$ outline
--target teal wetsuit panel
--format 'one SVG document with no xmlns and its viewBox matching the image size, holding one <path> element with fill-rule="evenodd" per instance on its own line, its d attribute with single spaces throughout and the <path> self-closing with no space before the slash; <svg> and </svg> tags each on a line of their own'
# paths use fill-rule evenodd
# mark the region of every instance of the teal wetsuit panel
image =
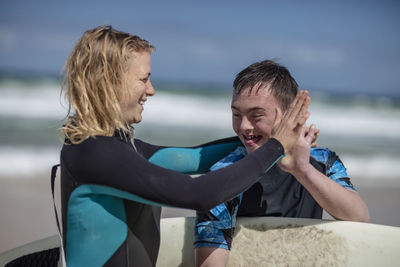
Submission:
<svg viewBox="0 0 400 267">
<path fill-rule="evenodd" d="M 159 166 L 184 173 L 190 174 L 201 173 L 207 172 L 211 166 L 221 158 L 221 155 L 226 155 L 232 151 L 238 146 L 239 142 L 230 142 L 226 143 L 211 145 L 206 147 L 192 148 L 167 148 L 161 149 L 155 153 L 149 160 L 151 162 Z"/>
<path fill-rule="evenodd" d="M 67 257 L 68 266 L 103 266 L 127 238 L 127 232 L 126 217 L 123 199 L 129 200 L 149 205 L 158 206 L 169 206 L 167 205 L 158 203 L 124 191 L 105 186 L 87 184 L 80 186 L 73 191 L 70 197 L 67 215 L 67 225 L 68 229 L 67 236 Z"/>
<path fill-rule="evenodd" d="M 103 266 L 107 261 L 115 252 L 127 237 L 127 232 L 126 217 L 123 200 L 120 198 L 109 195 L 103 195 L 101 191 L 107 191 L 109 188 L 102 186 L 82 185 L 74 190 L 70 196 L 67 215 L 67 236 L 66 259 L 69 266 Z"/>
</svg>

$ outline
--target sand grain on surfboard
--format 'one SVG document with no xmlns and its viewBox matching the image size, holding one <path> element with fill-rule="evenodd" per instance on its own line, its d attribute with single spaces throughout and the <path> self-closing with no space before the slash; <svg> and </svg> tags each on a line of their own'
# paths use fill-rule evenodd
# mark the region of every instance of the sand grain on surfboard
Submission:
<svg viewBox="0 0 400 267">
<path fill-rule="evenodd" d="M 262 225 L 255 226 L 241 226 L 236 229 L 228 264 L 229 267 L 248 266 L 345 266 L 348 258 L 346 246 L 348 246 L 344 237 L 331 231 L 320 229 L 314 226 L 295 226 L 291 225 L 275 228 L 268 228 Z"/>
</svg>

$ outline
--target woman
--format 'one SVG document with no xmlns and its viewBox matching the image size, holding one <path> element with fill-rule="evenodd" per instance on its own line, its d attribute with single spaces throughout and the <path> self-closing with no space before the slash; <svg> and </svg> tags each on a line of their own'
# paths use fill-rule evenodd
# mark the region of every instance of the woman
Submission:
<svg viewBox="0 0 400 267">
<path fill-rule="evenodd" d="M 150 56 L 154 48 L 146 40 L 116 30 L 108 26 L 86 31 L 74 48 L 66 63 L 65 85 L 67 98 L 73 111 L 68 117 L 61 133 L 66 137 L 61 153 L 61 180 L 64 247 L 68 266 L 155 266 L 159 247 L 160 205 L 173 206 L 190 209 L 207 210 L 224 201 L 230 199 L 250 186 L 291 148 L 299 137 L 301 128 L 308 116 L 307 110 L 309 99 L 306 93 L 300 94 L 290 110 L 274 128 L 273 138 L 251 155 L 227 168 L 206 174 L 194 179 L 180 172 L 192 173 L 206 170 L 212 162 L 228 152 L 238 143 L 233 139 L 225 139 L 194 148 L 166 148 L 149 144 L 134 138 L 130 124 L 139 123 L 142 119 L 143 106 L 149 96 L 155 95 L 150 80 Z"/>
</svg>

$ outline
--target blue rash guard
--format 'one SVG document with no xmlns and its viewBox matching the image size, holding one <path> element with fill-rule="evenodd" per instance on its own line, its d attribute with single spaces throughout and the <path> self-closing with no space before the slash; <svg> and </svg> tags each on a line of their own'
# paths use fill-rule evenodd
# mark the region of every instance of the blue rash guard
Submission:
<svg viewBox="0 0 400 267">
<path fill-rule="evenodd" d="M 117 132 L 113 137 L 99 136 L 89 138 L 78 144 L 66 143 L 62 148 L 60 161 L 61 167 L 61 191 L 63 240 L 66 256 L 66 262 L 69 267 L 82 266 L 155 266 L 160 242 L 160 206 L 172 206 L 205 211 L 235 196 L 248 188 L 284 155 L 283 147 L 276 139 L 272 139 L 245 159 L 222 170 L 211 172 L 194 179 L 189 174 L 206 172 L 212 164 L 236 148 L 239 143 L 237 138 L 224 139 L 193 148 L 170 148 L 152 145 L 137 139 L 134 140 L 134 147 L 127 135 Z"/>
<path fill-rule="evenodd" d="M 322 209 L 307 190 L 290 174 L 283 171 L 276 165 L 255 184 L 250 189 L 234 198 L 219 205 L 207 212 L 197 212 L 195 238 L 195 247 L 215 247 L 219 248 L 230 249 L 237 216 L 246 216 L 250 217 L 261 216 L 293 217 L 308 218 L 322 218 Z M 311 149 L 310 154 L 310 161 L 313 166 L 321 172 L 345 188 L 355 190 L 349 179 L 345 168 L 338 156 L 327 148 L 316 147 Z M 212 171 L 226 167 L 243 158 L 247 155 L 246 150 L 241 145 L 236 150 L 218 162 L 209 169 Z"/>
</svg>

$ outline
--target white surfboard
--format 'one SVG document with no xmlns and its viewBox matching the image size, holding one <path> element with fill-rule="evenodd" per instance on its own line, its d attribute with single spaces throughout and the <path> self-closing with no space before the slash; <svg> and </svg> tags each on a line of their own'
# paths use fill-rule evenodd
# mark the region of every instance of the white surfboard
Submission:
<svg viewBox="0 0 400 267">
<path fill-rule="evenodd" d="M 258 217 L 256 218 L 238 218 L 237 225 L 229 260 L 228 266 L 361 266 L 400 266 L 400 227 L 396 227 L 373 224 L 339 221 L 292 218 Z M 161 220 L 161 244 L 156 267 L 194 266 L 193 238 L 194 228 L 194 217 L 180 217 L 178 218 L 166 218 Z M 55 235 L 11 250 L 0 254 L 0 266 L 4 266 L 13 260 L 28 254 L 59 247 L 60 243 L 59 238 Z"/>
<path fill-rule="evenodd" d="M 255 218 L 238 218 L 237 226 L 229 259 L 228 266 L 358 266 L 400 266 L 400 227 L 396 227 L 364 223 L 310 219 L 266 217 L 259 217 Z M 157 267 L 185 266 L 194 266 L 193 240 L 194 226 L 194 218 L 174 218 L 162 219 L 161 228 L 161 245 L 157 263 Z"/>
</svg>

